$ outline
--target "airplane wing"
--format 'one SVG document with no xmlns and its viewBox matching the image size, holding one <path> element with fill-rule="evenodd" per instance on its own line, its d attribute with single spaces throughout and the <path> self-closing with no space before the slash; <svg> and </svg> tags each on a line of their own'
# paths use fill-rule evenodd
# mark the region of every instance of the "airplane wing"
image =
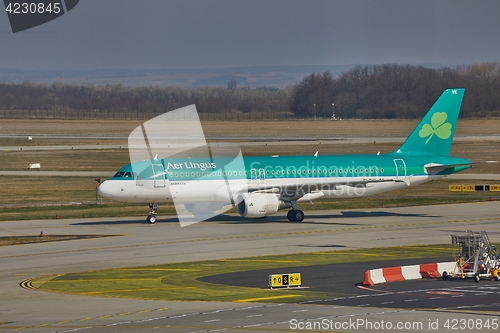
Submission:
<svg viewBox="0 0 500 333">
<path fill-rule="evenodd" d="M 262 193 L 273 193 L 280 194 L 283 199 L 288 200 L 311 200 L 316 199 L 324 195 L 323 191 L 327 190 L 331 191 L 340 189 L 341 186 L 345 186 L 361 188 L 369 187 L 372 183 L 397 182 L 404 182 L 408 184 L 407 180 L 388 178 L 368 178 L 361 180 L 354 181 L 337 179 L 319 181 L 302 182 L 299 184 L 295 183 L 285 184 L 274 184 L 270 183 L 258 184 L 248 184 L 247 192 Z"/>
</svg>

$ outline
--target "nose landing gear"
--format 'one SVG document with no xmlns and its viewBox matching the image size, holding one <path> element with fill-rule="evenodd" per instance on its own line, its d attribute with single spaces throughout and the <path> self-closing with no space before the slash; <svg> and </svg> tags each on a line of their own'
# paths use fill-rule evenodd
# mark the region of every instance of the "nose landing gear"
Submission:
<svg viewBox="0 0 500 333">
<path fill-rule="evenodd" d="M 156 222 L 156 217 L 158 208 L 158 204 L 154 203 L 150 203 L 152 204 L 149 204 L 150 211 L 148 216 L 146 219 L 147 223 L 151 224 L 155 224 Z"/>
</svg>

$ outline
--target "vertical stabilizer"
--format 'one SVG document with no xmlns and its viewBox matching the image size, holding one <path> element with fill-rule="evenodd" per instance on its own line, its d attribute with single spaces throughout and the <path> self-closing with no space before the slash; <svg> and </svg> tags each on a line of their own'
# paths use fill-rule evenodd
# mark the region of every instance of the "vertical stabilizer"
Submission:
<svg viewBox="0 0 500 333">
<path fill-rule="evenodd" d="M 459 89 L 449 89 L 445 90 L 428 112 L 399 149 L 391 154 L 431 154 L 439 156 L 449 156 L 459 114 L 465 89 L 461 88 Z"/>
</svg>

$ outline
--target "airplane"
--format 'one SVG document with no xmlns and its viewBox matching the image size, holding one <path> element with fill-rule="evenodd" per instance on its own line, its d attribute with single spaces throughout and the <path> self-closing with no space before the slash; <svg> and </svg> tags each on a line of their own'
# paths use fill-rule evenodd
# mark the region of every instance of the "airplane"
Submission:
<svg viewBox="0 0 500 333">
<path fill-rule="evenodd" d="M 470 168 L 473 163 L 468 159 L 449 156 L 465 89 L 446 89 L 401 146 L 395 151 L 385 154 L 346 155 L 276 156 L 265 156 L 243 157 L 243 166 L 230 168 L 229 157 L 186 157 L 152 158 L 148 160 L 133 162 L 123 167 L 112 177 L 100 184 L 98 192 L 102 197 L 118 201 L 149 203 L 150 211 L 147 222 L 152 224 L 156 222 L 158 203 L 182 203 L 189 212 L 196 214 L 210 213 L 226 205 L 235 205 L 240 216 L 251 218 L 261 218 L 272 215 L 281 210 L 288 209 L 287 217 L 290 222 L 303 222 L 305 215 L 297 206 L 297 202 L 326 198 L 363 197 L 400 189 L 434 180 Z"/>
</svg>

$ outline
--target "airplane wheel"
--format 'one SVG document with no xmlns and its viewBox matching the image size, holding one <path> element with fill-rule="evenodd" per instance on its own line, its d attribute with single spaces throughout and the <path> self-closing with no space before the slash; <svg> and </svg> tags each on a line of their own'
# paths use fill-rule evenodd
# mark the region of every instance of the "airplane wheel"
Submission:
<svg viewBox="0 0 500 333">
<path fill-rule="evenodd" d="M 474 280 L 475 282 L 479 282 L 480 280 L 479 272 L 478 274 L 477 272 L 474 276 Z"/>
<path fill-rule="evenodd" d="M 442 274 L 442 280 L 444 281 L 448 280 L 448 274 L 445 270 Z"/>
<path fill-rule="evenodd" d="M 302 222 L 304 219 L 304 213 L 300 210 L 292 210 L 287 213 L 287 217 L 290 222 Z"/>
<path fill-rule="evenodd" d="M 156 220 L 156 216 L 152 215 L 149 215 L 146 220 L 148 220 L 146 221 L 150 224 L 155 224 Z"/>
<path fill-rule="evenodd" d="M 294 218 L 296 222 L 301 222 L 303 221 L 305 216 L 304 215 L 303 211 L 300 210 L 296 210 L 294 213 Z"/>
</svg>

